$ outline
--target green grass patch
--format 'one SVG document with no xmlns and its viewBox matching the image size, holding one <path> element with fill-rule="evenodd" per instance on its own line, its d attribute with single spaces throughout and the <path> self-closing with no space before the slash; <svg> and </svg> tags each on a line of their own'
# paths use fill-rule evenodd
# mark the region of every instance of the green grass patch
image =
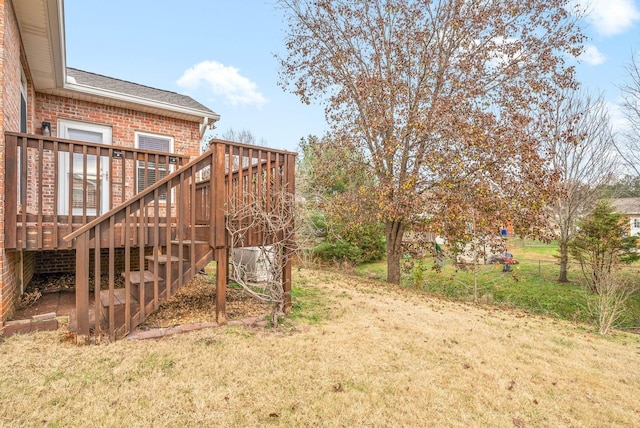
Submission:
<svg viewBox="0 0 640 428">
<path fill-rule="evenodd" d="M 386 260 L 385 260 L 364 264 L 355 267 L 355 271 L 356 275 L 373 279 L 386 280 L 387 270 Z"/>
<path fill-rule="evenodd" d="M 546 243 L 526 240 L 510 240 L 507 244 L 508 251 L 523 259 L 528 259 L 557 260 L 559 253 L 559 248 L 556 240 L 550 243 Z"/>
<path fill-rule="evenodd" d="M 476 283 L 478 300 L 484 304 L 492 304 L 521 309 L 533 313 L 572 321 L 589 322 L 590 318 L 586 305 L 585 292 L 581 284 L 582 274 L 577 265 L 570 263 L 568 273 L 570 282 L 562 284 L 557 282 L 559 267 L 557 260 L 558 248 L 556 243 L 546 244 L 532 241 L 512 240 L 507 245 L 508 250 L 521 262 L 517 265 L 511 265 L 511 272 L 503 272 L 503 265 L 479 265 L 474 268 L 461 269 L 455 266 L 452 259 L 447 259 L 441 273 L 431 269 L 432 261 L 429 257 L 425 259 L 426 269 L 420 274 L 422 281 L 416 285 L 416 276 L 411 273 L 403 273 L 402 286 L 416 288 L 438 296 L 465 301 L 474 301 L 474 282 Z M 627 303 L 627 314 L 621 322 L 620 327 L 629 328 L 640 326 L 640 293 L 636 292 Z M 356 268 L 356 274 L 366 278 L 376 276 L 382 279 L 386 278 L 386 261 L 362 265 Z M 637 276 L 636 282 L 640 282 L 640 270 L 633 267 L 628 269 L 628 274 Z"/>
<path fill-rule="evenodd" d="M 571 349 L 575 347 L 575 342 L 567 338 L 563 337 L 554 337 L 550 340 L 556 344 L 562 347 L 566 348 Z"/>
<path fill-rule="evenodd" d="M 326 297 L 322 291 L 318 288 L 299 285 L 292 285 L 292 305 L 291 312 L 288 317 L 292 320 L 296 320 L 304 322 L 308 324 L 317 324 L 327 319 L 326 302 Z"/>
</svg>

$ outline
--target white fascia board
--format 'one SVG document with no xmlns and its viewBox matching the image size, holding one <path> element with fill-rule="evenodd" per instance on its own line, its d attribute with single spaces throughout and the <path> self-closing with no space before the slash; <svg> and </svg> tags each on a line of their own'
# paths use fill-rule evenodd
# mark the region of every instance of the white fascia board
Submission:
<svg viewBox="0 0 640 428">
<path fill-rule="evenodd" d="M 171 104 L 140 97 L 133 96 L 85 85 L 75 83 L 65 82 L 63 89 L 100 97 L 112 99 L 133 104 L 146 106 L 179 113 L 198 117 L 203 119 L 208 118 L 214 122 L 219 120 L 220 116 L 214 113 L 201 110 L 178 106 Z"/>
<path fill-rule="evenodd" d="M 51 50 L 53 62 L 55 81 L 56 87 L 62 87 L 66 80 L 66 41 L 65 32 L 64 9 L 64 4 L 63 0 L 46 0 L 45 6 L 49 25 L 49 39 L 51 42 Z"/>
</svg>

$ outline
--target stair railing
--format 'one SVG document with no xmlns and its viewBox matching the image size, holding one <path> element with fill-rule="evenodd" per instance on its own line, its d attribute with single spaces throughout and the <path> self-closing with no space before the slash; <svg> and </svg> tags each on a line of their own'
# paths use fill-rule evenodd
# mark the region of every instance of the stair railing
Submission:
<svg viewBox="0 0 640 428">
<path fill-rule="evenodd" d="M 197 264 L 197 245 L 207 244 L 217 264 L 216 287 L 216 321 L 222 324 L 226 322 L 225 310 L 228 262 L 228 238 L 225 226 L 225 206 L 231 198 L 248 201 L 261 195 L 268 205 L 273 198 L 268 197 L 283 188 L 294 192 L 295 168 L 295 153 L 219 140 L 212 140 L 208 151 L 103 215 L 63 238 L 68 242 L 75 241 L 76 255 L 76 329 L 78 343 L 87 343 L 90 338 L 90 293 L 92 287 L 94 294 L 93 314 L 95 326 L 93 333 L 97 341 L 105 333 L 112 340 L 125 336 L 146 319 L 147 315 L 158 308 L 161 302 L 170 297 L 202 267 Z M 145 267 L 156 273 L 153 277 L 152 296 L 147 296 L 145 284 Z M 158 274 L 162 255 L 169 260 L 163 288 Z M 122 271 L 124 293 L 116 293 L 116 268 Z M 246 246 L 257 245 L 260 230 L 247 235 Z M 177 246 L 177 269 L 172 269 L 172 240 Z M 286 265 L 284 274 L 286 287 L 290 290 L 291 267 Z M 137 275 L 140 282 L 136 295 L 132 296 L 132 279 Z M 124 314 L 116 313 L 117 302 L 124 306 Z M 101 286 L 103 270 L 107 270 L 106 284 Z M 205 263 L 212 259 L 201 258 L 200 262 Z M 124 248 L 124 255 L 119 252 L 118 248 Z M 104 318 L 109 321 L 103 327 Z"/>
</svg>

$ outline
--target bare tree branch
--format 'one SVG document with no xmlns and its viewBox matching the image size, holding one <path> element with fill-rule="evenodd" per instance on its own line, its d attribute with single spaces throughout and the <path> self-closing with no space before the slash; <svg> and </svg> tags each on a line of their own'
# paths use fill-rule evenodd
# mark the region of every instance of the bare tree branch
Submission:
<svg viewBox="0 0 640 428">
<path fill-rule="evenodd" d="M 549 103 L 554 107 L 542 119 L 549 122 L 551 131 L 545 139 L 547 143 L 546 149 L 550 153 L 554 170 L 559 174 L 557 199 L 551 204 L 559 230 L 560 264 L 559 282 L 567 282 L 568 244 L 575 231 L 575 224 L 579 217 L 585 215 L 591 211 L 601 196 L 601 188 L 616 173 L 617 155 L 607 109 L 602 95 L 594 97 L 583 91 L 566 91 Z"/>
<path fill-rule="evenodd" d="M 232 267 L 231 278 L 241 286 L 245 291 L 258 300 L 273 303 L 272 322 L 274 326 L 278 326 L 278 318 L 284 315 L 285 295 L 283 280 L 283 270 L 288 262 L 290 263 L 297 250 L 295 220 L 295 196 L 285 190 L 270 194 L 265 193 L 250 200 L 234 198 L 228 203 L 226 211 L 226 228 L 229 235 Z M 256 239 L 258 244 L 248 251 L 246 248 L 250 237 Z"/>
<path fill-rule="evenodd" d="M 631 61 L 626 68 L 629 77 L 629 81 L 620 87 L 623 101 L 622 106 L 628 125 L 617 148 L 620 155 L 625 162 L 627 167 L 633 171 L 636 176 L 640 176 L 640 56 L 637 54 L 632 54 Z"/>
</svg>

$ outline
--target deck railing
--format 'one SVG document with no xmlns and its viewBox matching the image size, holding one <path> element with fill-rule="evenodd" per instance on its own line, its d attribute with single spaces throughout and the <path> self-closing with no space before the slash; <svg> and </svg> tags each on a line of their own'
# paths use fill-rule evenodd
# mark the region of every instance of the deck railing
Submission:
<svg viewBox="0 0 640 428">
<path fill-rule="evenodd" d="M 216 299 L 216 318 L 219 323 L 225 323 L 226 286 L 228 263 L 228 236 L 225 225 L 225 210 L 229 201 L 265 200 L 269 211 L 271 196 L 281 189 L 294 192 L 295 157 L 294 153 L 212 139 L 210 150 L 105 214 L 66 236 L 65 242 L 75 241 L 76 253 L 76 300 L 77 334 L 80 342 L 88 338 L 90 332 L 89 277 L 101 278 L 101 263 L 94 262 L 90 267 L 90 253 L 94 251 L 94 260 L 99 260 L 100 253 L 109 258 L 108 289 L 102 291 L 94 284 L 94 313 L 96 336 L 107 332 L 112 339 L 126 335 L 165 299 L 169 297 L 199 270 L 202 264 L 214 258 L 217 262 Z M 114 250 L 117 245 L 114 229 L 119 226 L 124 247 L 124 312 L 122 324 L 116 321 L 115 265 Z M 136 276 L 145 277 L 136 272 L 153 271 L 150 287 L 140 286 L 134 292 L 131 279 Z M 157 202 L 163 194 L 167 204 L 176 203 L 175 216 L 160 212 Z M 291 266 L 286 266 L 284 274 L 286 295 L 290 297 Z M 108 326 L 103 330 L 100 324 L 101 307 L 108 305 Z M 137 241 L 139 254 L 135 263 L 130 254 Z M 258 241 L 248 237 L 246 246 L 257 245 Z M 162 270 L 163 260 L 173 267 Z M 158 272 L 164 272 L 164 277 L 159 276 Z"/>
<path fill-rule="evenodd" d="M 69 248 L 69 243 L 64 242 L 61 238 L 134 196 L 140 188 L 146 188 L 158 178 L 184 165 L 188 160 L 187 156 L 126 147 L 90 143 L 45 136 L 7 132 L 5 136 L 6 157 L 5 194 L 5 249 L 48 249 Z"/>
</svg>

